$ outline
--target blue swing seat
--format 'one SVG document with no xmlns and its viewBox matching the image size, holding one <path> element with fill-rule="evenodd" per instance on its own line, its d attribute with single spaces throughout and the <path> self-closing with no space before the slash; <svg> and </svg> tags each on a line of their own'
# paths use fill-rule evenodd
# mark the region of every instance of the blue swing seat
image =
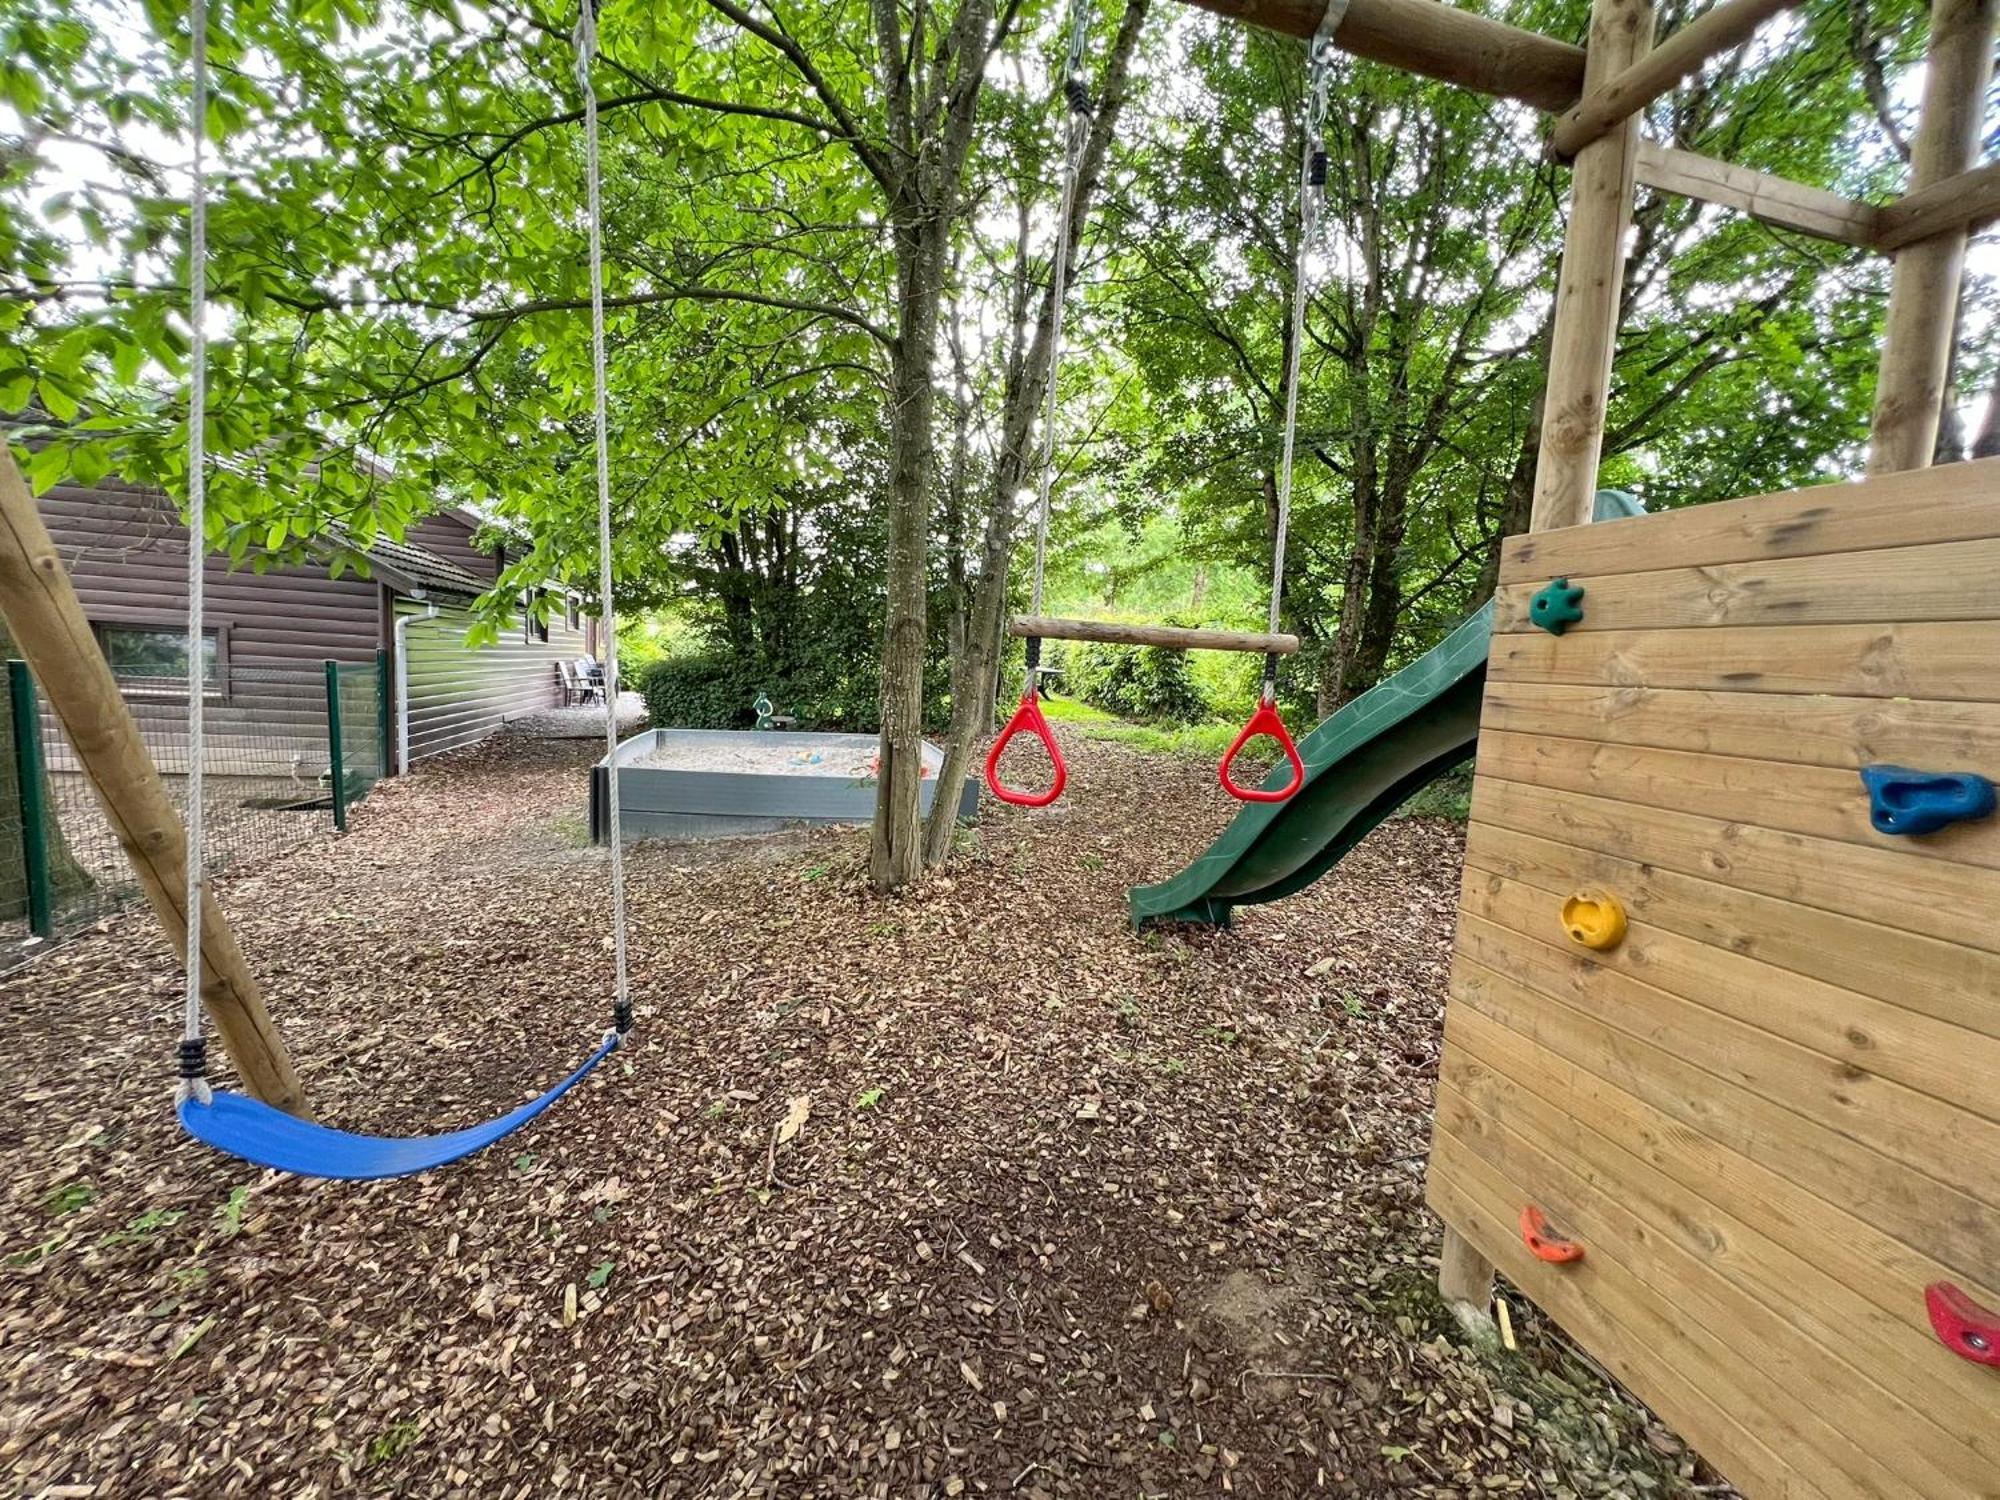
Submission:
<svg viewBox="0 0 2000 1500">
<path fill-rule="evenodd" d="M 182 1126 L 196 1140 L 255 1165 L 302 1176 L 346 1180 L 374 1180 L 412 1175 L 460 1160 L 501 1139 L 536 1118 L 592 1072 L 620 1043 L 612 1035 L 575 1071 L 538 1098 L 501 1117 L 476 1126 L 433 1136 L 389 1137 L 355 1134 L 305 1121 L 245 1095 L 216 1090 L 207 1104 L 185 1099 L 176 1109 Z"/>
</svg>

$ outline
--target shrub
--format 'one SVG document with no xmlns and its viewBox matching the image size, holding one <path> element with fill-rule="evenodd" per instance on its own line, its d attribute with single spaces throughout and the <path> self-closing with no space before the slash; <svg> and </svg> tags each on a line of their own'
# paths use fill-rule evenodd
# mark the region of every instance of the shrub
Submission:
<svg viewBox="0 0 2000 1500">
<path fill-rule="evenodd" d="M 1096 646 L 1067 653 L 1073 667 L 1072 690 L 1097 706 L 1126 718 L 1148 722 L 1186 725 L 1204 722 L 1211 717 L 1211 708 L 1194 675 L 1187 653 L 1158 647 L 1139 648 Z"/>
<path fill-rule="evenodd" d="M 636 678 L 653 726 L 724 729 L 745 727 L 754 721 L 753 705 L 757 690 L 751 680 L 741 675 L 726 657 L 718 654 L 667 656 L 642 666 Z"/>
</svg>

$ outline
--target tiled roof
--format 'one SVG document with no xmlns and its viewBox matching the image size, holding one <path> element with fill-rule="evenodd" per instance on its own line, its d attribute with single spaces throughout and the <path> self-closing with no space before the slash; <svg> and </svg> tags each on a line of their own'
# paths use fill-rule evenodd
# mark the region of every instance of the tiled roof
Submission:
<svg viewBox="0 0 2000 1500">
<path fill-rule="evenodd" d="M 376 537 L 366 548 L 360 548 L 381 580 L 402 592 L 420 590 L 427 594 L 444 594 L 471 598 L 485 592 L 491 584 L 435 553 L 413 544 Z"/>
</svg>

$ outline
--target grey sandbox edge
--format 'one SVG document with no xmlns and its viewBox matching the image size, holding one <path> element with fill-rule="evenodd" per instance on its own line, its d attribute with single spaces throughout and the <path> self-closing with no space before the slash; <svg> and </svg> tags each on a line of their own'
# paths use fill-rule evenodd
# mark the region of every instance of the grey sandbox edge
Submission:
<svg viewBox="0 0 2000 1500">
<path fill-rule="evenodd" d="M 608 768 L 618 766 L 621 824 L 626 842 L 641 838 L 697 838 L 736 836 L 777 831 L 795 826 L 865 824 L 873 819 L 876 797 L 875 778 L 734 771 L 693 771 L 636 764 L 671 740 L 684 749 L 708 742 L 720 746 L 751 742 L 762 748 L 873 754 L 878 741 L 874 735 L 777 731 L 662 728 L 645 730 L 620 743 L 615 753 L 592 766 L 589 809 L 592 842 L 608 842 Z M 936 798 L 943 751 L 926 741 L 922 750 L 928 775 L 920 784 L 920 809 L 927 816 Z M 977 819 L 980 783 L 968 776 L 958 804 L 961 821 Z"/>
</svg>

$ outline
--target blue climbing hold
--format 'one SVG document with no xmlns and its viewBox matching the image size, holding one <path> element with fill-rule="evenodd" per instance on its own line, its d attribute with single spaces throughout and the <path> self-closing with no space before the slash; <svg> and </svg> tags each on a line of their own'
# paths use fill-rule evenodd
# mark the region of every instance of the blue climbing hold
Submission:
<svg viewBox="0 0 2000 1500">
<path fill-rule="evenodd" d="M 1869 796 L 1872 827 L 1886 835 L 1927 835 L 1957 823 L 1993 816 L 2000 803 L 1993 780 L 1973 773 L 1936 773 L 1885 765 L 1864 767 L 1860 774 Z"/>
<path fill-rule="evenodd" d="M 1562 635 L 1568 626 L 1583 619 L 1582 599 L 1585 591 L 1582 586 L 1572 586 L 1566 578 L 1557 578 L 1535 594 L 1530 602 L 1530 615 L 1532 623 L 1554 635 Z"/>
</svg>

